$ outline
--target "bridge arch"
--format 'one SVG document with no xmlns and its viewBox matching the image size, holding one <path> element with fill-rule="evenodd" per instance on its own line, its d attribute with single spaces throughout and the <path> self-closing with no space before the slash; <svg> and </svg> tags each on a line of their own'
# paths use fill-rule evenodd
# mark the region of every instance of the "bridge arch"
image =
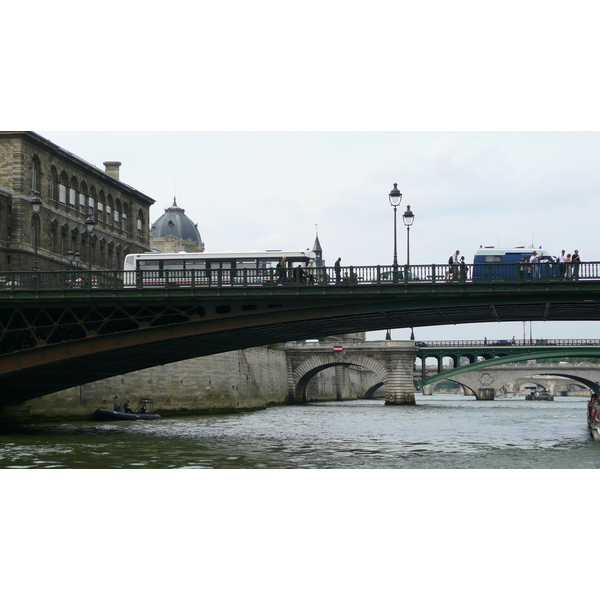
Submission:
<svg viewBox="0 0 600 600">
<path fill-rule="evenodd" d="M 307 401 L 306 392 L 309 381 L 318 373 L 326 369 L 338 366 L 358 366 L 372 372 L 381 382 L 365 391 L 365 397 L 372 397 L 373 393 L 380 387 L 386 383 L 388 376 L 384 364 L 368 356 L 356 354 L 351 357 L 343 356 L 339 357 L 331 354 L 326 355 L 320 354 L 309 357 L 294 368 L 291 374 L 292 385 L 290 391 L 290 399 L 303 403 Z"/>
</svg>

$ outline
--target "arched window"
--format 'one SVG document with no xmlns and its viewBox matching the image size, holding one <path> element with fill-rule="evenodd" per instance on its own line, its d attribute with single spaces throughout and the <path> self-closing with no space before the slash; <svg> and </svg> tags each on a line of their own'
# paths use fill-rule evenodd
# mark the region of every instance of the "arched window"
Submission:
<svg viewBox="0 0 600 600">
<path fill-rule="evenodd" d="M 113 225 L 113 219 L 112 214 L 114 209 L 114 205 L 113 200 L 111 195 L 109 194 L 107 198 L 106 206 L 105 207 L 106 219 L 106 223 L 109 225 Z"/>
<path fill-rule="evenodd" d="M 118 198 L 115 202 L 115 207 L 113 215 L 114 219 L 114 224 L 115 228 L 120 229 L 121 227 L 121 216 L 122 210 L 121 203 L 119 199 Z"/>
<path fill-rule="evenodd" d="M 107 244 L 107 268 L 110 270 L 114 270 L 114 254 L 113 252 L 114 244 L 112 241 Z"/>
<path fill-rule="evenodd" d="M 66 173 L 62 171 L 58 188 L 58 197 L 59 203 L 66 206 L 67 202 L 67 198 L 68 180 Z"/>
<path fill-rule="evenodd" d="M 97 195 L 96 190 L 94 186 L 91 186 L 89 191 L 88 204 L 88 214 L 90 214 L 94 216 L 96 215 L 96 201 Z"/>
<path fill-rule="evenodd" d="M 98 213 L 97 220 L 100 222 L 104 222 L 105 220 L 106 203 L 105 196 L 103 191 L 100 191 L 99 195 L 98 204 Z"/>
<path fill-rule="evenodd" d="M 51 172 L 49 184 L 49 191 L 48 195 L 52 200 L 57 201 L 59 192 L 58 193 L 59 179 L 58 172 L 54 166 L 51 167 Z"/>
<path fill-rule="evenodd" d="M 74 176 L 71 180 L 69 192 L 69 208 L 76 208 L 78 188 L 78 183 Z"/>
<path fill-rule="evenodd" d="M 143 237 L 144 235 L 144 215 L 142 209 L 138 210 L 137 219 L 137 224 L 136 222 L 138 236 Z"/>
<path fill-rule="evenodd" d="M 42 194 L 41 185 L 41 167 L 39 158 L 35 154 L 32 159 L 31 176 L 31 190 L 32 194 L 36 191 Z"/>
<path fill-rule="evenodd" d="M 73 227 L 70 231 L 70 246 L 68 250 L 72 250 L 74 252 L 81 252 L 81 247 L 80 234 L 77 228 Z"/>
<path fill-rule="evenodd" d="M 79 211 L 84 214 L 87 214 L 87 205 L 86 201 L 87 193 L 87 186 L 85 182 L 82 182 L 79 193 Z"/>
<path fill-rule="evenodd" d="M 122 229 L 126 234 L 129 238 L 132 234 L 131 230 L 132 226 L 131 220 L 131 215 L 128 203 L 123 203 L 122 222 Z"/>
</svg>

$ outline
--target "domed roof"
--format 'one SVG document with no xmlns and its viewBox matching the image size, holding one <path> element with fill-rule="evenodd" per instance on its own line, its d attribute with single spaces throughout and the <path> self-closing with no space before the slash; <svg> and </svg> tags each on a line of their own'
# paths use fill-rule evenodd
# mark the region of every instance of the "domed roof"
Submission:
<svg viewBox="0 0 600 600">
<path fill-rule="evenodd" d="M 177 206 L 175 197 L 173 205 L 165 209 L 165 213 L 154 222 L 151 227 L 151 233 L 153 237 L 164 238 L 168 236 L 173 236 L 180 240 L 190 242 L 197 245 L 201 244 L 201 238 L 196 224 L 193 223 L 190 218 L 185 215 L 185 210 Z"/>
</svg>

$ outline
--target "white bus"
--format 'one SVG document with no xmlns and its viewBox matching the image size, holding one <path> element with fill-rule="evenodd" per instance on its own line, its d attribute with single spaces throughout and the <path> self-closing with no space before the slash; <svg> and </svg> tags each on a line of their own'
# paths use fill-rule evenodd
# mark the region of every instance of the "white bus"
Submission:
<svg viewBox="0 0 600 600">
<path fill-rule="evenodd" d="M 314 253 L 308 250 L 296 251 L 269 250 L 260 252 L 192 253 L 185 252 L 175 253 L 147 253 L 126 255 L 124 262 L 124 287 L 174 286 L 241 285 L 296 281 L 297 277 L 305 275 L 303 270 L 314 257 Z M 286 268 L 277 267 L 284 257 Z"/>
</svg>

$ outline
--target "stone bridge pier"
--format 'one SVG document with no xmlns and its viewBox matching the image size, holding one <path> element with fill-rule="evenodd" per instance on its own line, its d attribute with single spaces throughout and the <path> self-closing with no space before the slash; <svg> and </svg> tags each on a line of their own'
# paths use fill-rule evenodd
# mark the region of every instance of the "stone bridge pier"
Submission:
<svg viewBox="0 0 600 600">
<path fill-rule="evenodd" d="M 306 402 L 306 391 L 308 383 L 317 373 L 328 368 L 334 368 L 338 400 L 347 397 L 344 376 L 345 367 L 352 365 L 374 372 L 376 378 L 385 386 L 385 404 L 394 405 L 415 404 L 415 389 L 413 372 L 417 349 L 413 341 L 385 341 L 383 342 L 358 342 L 343 347 L 342 352 L 333 352 L 333 343 L 290 343 L 285 346 L 287 358 L 288 380 L 288 400 L 295 403 Z M 368 397 L 371 392 L 380 386 L 375 386 L 370 390 L 363 390 L 363 397 Z"/>
</svg>

